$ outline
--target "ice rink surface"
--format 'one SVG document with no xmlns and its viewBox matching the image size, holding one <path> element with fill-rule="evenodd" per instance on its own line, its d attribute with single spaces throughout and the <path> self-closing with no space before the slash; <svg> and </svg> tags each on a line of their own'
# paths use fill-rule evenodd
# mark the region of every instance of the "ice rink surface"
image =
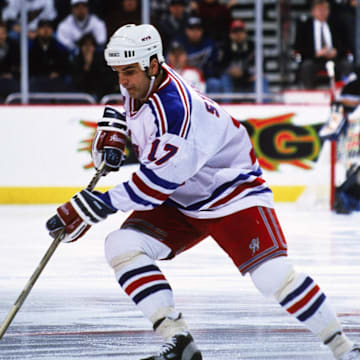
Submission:
<svg viewBox="0 0 360 360">
<path fill-rule="evenodd" d="M 83 360 L 100 359 L 138 360 L 157 351 L 162 341 L 151 331 L 151 326 L 121 290 L 103 256 L 103 244 L 106 234 L 120 225 L 127 215 L 119 213 L 92 228 L 84 238 L 73 244 L 61 244 L 58 248 L 0 343 L 0 360 L 60 360 L 79 359 Z M 330 354 L 311 333 L 307 331 L 273 301 L 262 297 L 253 286 L 248 276 L 242 277 L 221 249 L 209 238 L 199 245 L 173 260 L 159 263 L 173 289 L 178 309 L 182 311 L 195 338 L 203 353 L 204 360 L 249 359 L 274 360 L 322 360 L 333 359 Z M 336 215 L 326 210 L 312 210 L 302 209 L 290 204 L 277 204 L 277 212 L 289 245 L 289 256 L 298 269 L 308 272 L 320 285 L 337 311 L 347 333 L 355 340 L 360 342 L 360 214 Z M 44 227 L 45 221 L 54 213 L 56 206 L 0 206 L 0 322 L 4 319 L 49 246 L 51 241 Z"/>
</svg>

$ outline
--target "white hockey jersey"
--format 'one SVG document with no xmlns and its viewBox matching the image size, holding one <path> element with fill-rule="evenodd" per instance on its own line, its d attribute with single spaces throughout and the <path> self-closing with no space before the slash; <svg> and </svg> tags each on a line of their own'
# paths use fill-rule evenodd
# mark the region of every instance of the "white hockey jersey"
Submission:
<svg viewBox="0 0 360 360">
<path fill-rule="evenodd" d="M 165 64 L 162 64 L 167 75 L 156 92 L 136 112 L 134 99 L 130 98 L 125 88 L 120 88 L 125 99 L 124 104 L 129 132 L 133 146 L 138 154 L 140 166 L 128 181 L 109 190 L 109 196 L 114 207 L 124 211 L 133 210 L 146 210 L 151 209 L 165 202 L 191 217 L 200 218 L 214 218 L 224 216 L 252 206 L 262 206 L 273 207 L 273 194 L 264 179 L 247 132 L 244 126 L 234 119 L 216 103 L 186 84 L 182 77 Z"/>
</svg>

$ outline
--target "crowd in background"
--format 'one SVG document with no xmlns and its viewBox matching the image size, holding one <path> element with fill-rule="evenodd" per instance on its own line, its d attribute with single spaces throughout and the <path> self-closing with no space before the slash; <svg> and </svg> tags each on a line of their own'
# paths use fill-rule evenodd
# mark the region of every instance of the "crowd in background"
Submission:
<svg viewBox="0 0 360 360">
<path fill-rule="evenodd" d="M 28 9 L 29 72 L 31 92 L 83 92 L 91 94 L 98 100 L 106 94 L 119 92 L 116 76 L 104 63 L 103 50 L 109 38 L 117 28 L 127 23 L 141 24 L 141 0 L 26 0 Z M 157 27 L 163 38 L 165 55 L 169 64 L 178 71 L 191 83 L 200 90 L 209 93 L 253 92 L 255 81 L 254 65 L 255 59 L 255 48 L 253 40 L 248 36 L 247 25 L 242 19 L 233 18 L 232 8 L 236 5 L 237 0 L 220 1 L 216 0 L 151 0 L 151 23 Z M 336 74 L 341 79 L 353 71 L 353 57 L 355 50 L 355 12 L 356 0 L 314 0 L 309 3 L 309 20 L 299 21 L 294 49 L 294 53 L 299 61 L 299 85 L 305 88 L 312 88 L 318 86 L 314 80 L 323 71 L 325 61 L 332 58 L 336 63 Z M 10 93 L 19 92 L 20 60 L 20 26 L 21 0 L 0 0 L 0 102 Z M 268 92 L 268 84 L 264 76 L 263 83 L 264 90 Z"/>
</svg>

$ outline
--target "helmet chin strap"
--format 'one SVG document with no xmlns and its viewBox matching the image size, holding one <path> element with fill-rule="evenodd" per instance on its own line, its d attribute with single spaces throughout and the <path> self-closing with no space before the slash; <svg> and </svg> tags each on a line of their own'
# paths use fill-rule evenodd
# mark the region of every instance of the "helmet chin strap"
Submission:
<svg viewBox="0 0 360 360">
<path fill-rule="evenodd" d="M 147 99 L 153 89 L 156 78 L 156 76 L 151 76 L 150 79 L 150 83 L 149 88 L 145 96 L 145 99 Z"/>
</svg>

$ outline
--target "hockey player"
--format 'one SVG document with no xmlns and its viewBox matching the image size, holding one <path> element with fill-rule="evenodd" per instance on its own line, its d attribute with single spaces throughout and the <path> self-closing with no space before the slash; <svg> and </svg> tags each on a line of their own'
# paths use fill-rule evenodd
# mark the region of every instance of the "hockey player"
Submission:
<svg viewBox="0 0 360 360">
<path fill-rule="evenodd" d="M 274 297 L 289 314 L 295 317 L 329 347 L 335 358 L 343 360 L 360 359 L 360 347 L 353 344 L 343 332 L 340 324 L 325 295 L 311 277 L 296 270 L 287 258 L 287 244 L 274 210 L 272 192 L 264 179 L 245 127 L 223 110 L 219 105 L 188 86 L 182 78 L 164 63 L 161 39 L 156 29 L 150 25 L 125 25 L 116 31 L 110 40 L 105 51 L 106 62 L 117 72 L 124 101 L 125 116 L 112 109 L 106 108 L 95 137 L 92 154 L 96 168 L 103 159 L 107 165 L 116 169 L 120 164 L 111 154 L 123 152 L 126 127 L 141 166 L 129 179 L 104 193 L 80 191 L 68 202 L 59 207 L 56 214 L 46 224 L 52 236 L 65 227 L 66 235 L 62 241 L 69 242 L 79 239 L 90 226 L 118 211 L 134 210 L 120 228 L 107 235 L 105 246 L 106 259 L 114 270 L 116 279 L 125 292 L 151 322 L 155 331 L 164 338 L 165 343 L 159 354 L 146 360 L 201 360 L 202 356 L 190 333 L 184 318 L 175 308 L 171 287 L 155 261 L 171 258 L 195 245 L 210 235 L 231 258 L 242 275 L 249 274 L 262 295 Z"/>
<path fill-rule="evenodd" d="M 339 142 L 337 156 L 341 161 L 345 170 L 345 179 L 335 190 L 334 203 L 333 207 L 336 213 L 343 214 L 349 214 L 353 211 L 360 211 L 360 186 L 359 137 L 358 130 L 360 122 L 360 78 L 354 72 L 349 80 L 344 86 L 340 94 L 331 105 L 331 111 L 329 119 L 320 130 L 319 135 L 325 140 L 329 139 Z"/>
</svg>

